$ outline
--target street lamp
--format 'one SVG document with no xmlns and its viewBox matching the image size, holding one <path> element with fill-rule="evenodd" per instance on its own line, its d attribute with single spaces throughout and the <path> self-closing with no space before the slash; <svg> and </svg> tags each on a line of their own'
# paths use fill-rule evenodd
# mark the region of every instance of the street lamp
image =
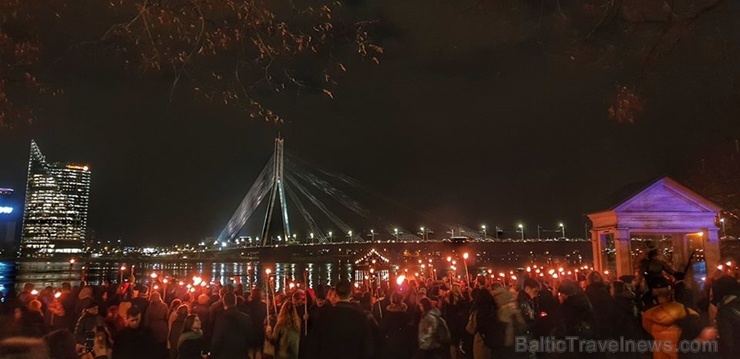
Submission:
<svg viewBox="0 0 740 359">
<path fill-rule="evenodd" d="M 487 230 L 486 225 L 482 225 L 481 227 L 483 235 L 483 240 L 485 241 L 487 238 Z"/>
<path fill-rule="evenodd" d="M 371 242 L 374 242 L 375 233 L 373 229 L 370 230 L 371 238 Z"/>
<path fill-rule="evenodd" d="M 518 228 L 520 229 L 521 233 L 521 238 L 523 242 L 525 239 L 524 231 L 524 227 L 523 224 L 518 224 Z"/>
<path fill-rule="evenodd" d="M 310 236 L 309 234 L 311 241 L 312 245 L 313 243 L 314 237 L 314 233 L 310 233 Z"/>
<path fill-rule="evenodd" d="M 354 233 L 350 230 L 351 231 L 348 231 L 348 240 L 351 244 L 352 240 L 352 233 Z"/>
<path fill-rule="evenodd" d="M 332 241 L 332 233 L 333 235 L 332 231 L 329 231 L 328 234 L 330 244 Z"/>
<path fill-rule="evenodd" d="M 423 227 L 420 227 L 421 232 L 422 236 L 422 240 L 426 240 L 426 236 L 425 227 L 421 226 Z"/>
<path fill-rule="evenodd" d="M 720 220 L 719 220 L 722 226 L 723 238 L 726 237 L 725 220 L 725 218 L 720 218 Z"/>
<path fill-rule="evenodd" d="M 564 239 L 566 238 L 565 233 L 565 227 L 563 223 L 562 222 L 558 224 L 561 229 L 562 234 L 562 238 Z"/>
<path fill-rule="evenodd" d="M 399 232 L 397 228 L 394 228 L 394 235 L 396 239 L 397 242 L 399 239 Z"/>
</svg>

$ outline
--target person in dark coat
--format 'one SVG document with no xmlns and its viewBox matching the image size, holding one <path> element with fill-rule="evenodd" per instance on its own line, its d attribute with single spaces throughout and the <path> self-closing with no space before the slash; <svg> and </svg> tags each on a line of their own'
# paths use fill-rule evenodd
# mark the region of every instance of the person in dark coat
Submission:
<svg viewBox="0 0 740 359">
<path fill-rule="evenodd" d="M 191 314 L 185 319 L 182 333 L 179 338 L 177 344 L 177 359 L 202 359 L 201 353 L 203 352 L 204 346 L 203 333 L 201 328 L 202 324 L 198 316 L 194 314 Z"/>
<path fill-rule="evenodd" d="M 149 302 L 146 298 L 148 287 L 139 285 L 134 288 L 133 293 L 133 298 L 131 302 L 133 306 L 137 306 L 140 310 L 143 317 L 148 309 Z"/>
<path fill-rule="evenodd" d="M 225 294 L 234 287 L 228 286 L 220 288 L 218 292 L 218 296 L 216 300 L 212 302 L 210 309 L 210 313 L 208 327 L 212 331 L 215 327 L 215 323 L 217 319 L 224 311 L 224 307 L 222 299 Z"/>
<path fill-rule="evenodd" d="M 250 345 L 254 340 L 253 325 L 249 315 L 241 312 L 236 308 L 237 302 L 237 296 L 230 292 L 225 294 L 222 299 L 224 308 L 223 312 L 216 320 L 214 327 L 211 345 L 212 359 L 225 359 L 248 358 L 248 350 Z"/>
<path fill-rule="evenodd" d="M 615 318 L 614 327 L 618 328 L 619 334 L 627 339 L 638 340 L 644 340 L 651 339 L 642 327 L 640 320 L 639 313 L 636 303 L 636 295 L 625 282 L 620 281 L 616 281 L 612 283 L 611 293 L 615 300 Z"/>
<path fill-rule="evenodd" d="M 605 284 L 601 275 L 597 272 L 590 272 L 587 278 L 588 284 L 586 290 L 586 295 L 594 308 L 595 318 L 595 331 L 598 339 L 608 339 L 613 338 L 613 333 L 615 317 L 615 312 L 616 304 L 614 299 L 610 294 L 609 287 Z"/>
<path fill-rule="evenodd" d="M 79 359 L 79 355 L 76 348 L 76 342 L 75 337 L 68 329 L 62 329 L 53 331 L 44 336 L 43 339 L 49 350 L 49 358 L 54 359 Z"/>
<path fill-rule="evenodd" d="M 384 347 L 382 357 L 390 359 L 406 359 L 412 357 L 414 350 L 412 338 L 415 336 L 415 328 L 412 323 L 412 319 L 407 312 L 408 306 L 403 301 L 403 295 L 396 292 L 391 295 L 391 303 L 385 307 L 383 317 L 381 320 L 381 332 L 384 338 Z"/>
<path fill-rule="evenodd" d="M 210 312 L 209 297 L 205 294 L 201 294 L 193 305 L 190 311 L 193 314 L 197 315 L 201 323 L 201 328 L 203 340 L 207 346 L 210 341 L 212 330 L 208 325 L 210 322 Z"/>
<path fill-rule="evenodd" d="M 517 302 L 525 323 L 522 329 L 523 334 L 529 339 L 535 338 L 535 325 L 540 314 L 540 310 L 538 300 L 537 300 L 540 289 L 541 291 L 540 283 L 536 280 L 532 278 L 526 278 L 523 282 L 521 291 L 520 289 L 517 296 Z"/>
<path fill-rule="evenodd" d="M 265 322 L 267 315 L 267 310 L 265 301 L 263 299 L 263 291 L 259 288 L 255 288 L 250 292 L 250 297 L 246 304 L 250 311 L 250 318 L 252 323 L 253 333 L 253 339 L 250 345 L 250 350 L 253 352 L 261 352 L 265 341 Z"/>
<path fill-rule="evenodd" d="M 578 283 L 568 279 L 564 279 L 558 288 L 561 304 L 555 318 L 556 327 L 555 332 L 556 337 L 561 338 L 572 336 L 576 336 L 583 339 L 594 339 L 595 335 L 594 330 L 594 319 L 595 315 L 593 306 L 582 290 Z"/>
<path fill-rule="evenodd" d="M 451 342 L 452 350 L 457 351 L 465 331 L 465 328 L 468 321 L 471 307 L 470 303 L 463 297 L 460 286 L 458 283 L 453 284 L 451 289 L 443 299 L 441 308 L 442 316 L 447 322 L 451 336 Z"/>
<path fill-rule="evenodd" d="M 132 306 L 127 310 L 126 317 L 126 327 L 121 330 L 117 335 L 113 349 L 112 355 L 112 359 L 142 359 L 155 350 L 155 345 L 152 331 L 142 325 L 142 311 L 136 306 Z"/>
<path fill-rule="evenodd" d="M 169 358 L 172 359 L 176 359 L 178 355 L 177 353 L 178 341 L 184 329 L 185 321 L 188 315 L 188 309 L 187 305 L 181 304 L 178 308 L 175 313 L 175 318 L 171 325 L 170 330 L 168 336 Z"/>
<path fill-rule="evenodd" d="M 48 331 L 41 309 L 42 305 L 40 301 L 34 299 L 30 301 L 27 307 L 27 312 L 23 314 L 22 323 L 23 332 L 32 337 L 40 337 L 46 334 Z"/>
<path fill-rule="evenodd" d="M 352 285 L 349 281 L 343 280 L 336 285 L 337 302 L 334 307 L 321 314 L 322 316 L 310 335 L 308 353 L 307 358 L 324 359 L 369 359 L 373 357 L 374 353 L 373 335 L 368 317 L 356 303 L 350 302 L 352 291 Z"/>
<path fill-rule="evenodd" d="M 144 315 L 144 325 L 150 328 L 154 334 L 154 340 L 158 348 L 158 353 L 157 357 L 163 357 L 167 354 L 168 334 L 168 306 L 161 300 L 161 296 L 159 292 L 154 291 L 151 296 L 148 308 Z"/>
<path fill-rule="evenodd" d="M 717 326 L 719 337 L 719 353 L 723 359 L 740 358 L 740 287 L 736 279 L 725 275 L 715 280 L 712 285 L 714 303 L 718 306 L 717 321 Z"/>
<path fill-rule="evenodd" d="M 540 312 L 537 318 L 535 334 L 538 336 L 551 336 L 555 328 L 556 324 L 554 318 L 559 306 L 559 302 L 553 293 L 553 290 L 546 283 L 540 282 L 541 289 L 538 293 L 537 298 L 537 304 L 538 302 Z"/>
</svg>

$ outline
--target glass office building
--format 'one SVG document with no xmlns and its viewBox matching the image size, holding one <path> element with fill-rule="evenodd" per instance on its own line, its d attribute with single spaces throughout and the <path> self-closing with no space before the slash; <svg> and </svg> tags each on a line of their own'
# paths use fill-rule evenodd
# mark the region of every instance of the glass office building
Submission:
<svg viewBox="0 0 740 359">
<path fill-rule="evenodd" d="M 42 257 L 63 254 L 81 253 L 86 235 L 91 174 L 88 166 L 68 163 L 48 163 L 36 143 L 32 141 L 30 154 L 20 251 L 21 257 Z"/>
<path fill-rule="evenodd" d="M 4 255 L 6 251 L 12 249 L 17 242 L 16 233 L 16 224 L 21 212 L 15 202 L 14 189 L 8 188 L 0 187 L 0 250 Z"/>
</svg>

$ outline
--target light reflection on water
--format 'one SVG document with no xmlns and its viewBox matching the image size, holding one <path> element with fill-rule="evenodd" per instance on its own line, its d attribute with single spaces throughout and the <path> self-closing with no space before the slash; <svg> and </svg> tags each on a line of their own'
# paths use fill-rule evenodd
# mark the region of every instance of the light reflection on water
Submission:
<svg viewBox="0 0 740 359">
<path fill-rule="evenodd" d="M 285 289 L 291 282 L 304 282 L 304 272 L 310 286 L 333 283 L 339 279 L 354 279 L 353 263 L 348 261 L 334 261 L 332 262 L 263 264 L 256 262 L 195 262 L 187 263 L 175 262 L 147 263 L 95 262 L 82 263 L 56 262 L 0 262 L 0 289 L 5 295 L 13 287 L 18 291 L 26 283 L 34 283 L 36 288 L 50 286 L 58 289 L 64 281 L 77 285 L 85 277 L 86 282 L 93 285 L 100 285 L 105 279 L 117 284 L 121 278 L 121 266 L 127 267 L 123 272 L 124 281 L 130 276 L 133 267 L 134 275 L 139 283 L 149 283 L 151 272 L 156 272 L 159 276 L 166 275 L 172 282 L 181 280 L 187 282 L 195 275 L 201 276 L 204 281 L 226 284 L 243 284 L 245 288 L 265 284 L 265 270 L 269 268 L 275 280 L 275 290 Z"/>
</svg>

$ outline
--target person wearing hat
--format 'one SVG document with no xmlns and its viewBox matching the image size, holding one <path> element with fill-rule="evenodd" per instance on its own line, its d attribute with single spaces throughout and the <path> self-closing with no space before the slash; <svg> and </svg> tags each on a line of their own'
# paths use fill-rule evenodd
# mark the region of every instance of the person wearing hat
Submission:
<svg viewBox="0 0 740 359">
<path fill-rule="evenodd" d="M 719 353 L 723 359 L 732 358 L 740 358 L 740 286 L 735 278 L 725 275 L 712 282 L 713 300 L 714 304 L 718 307 L 717 320 L 717 328 L 719 336 Z"/>
<path fill-rule="evenodd" d="M 673 300 L 673 291 L 668 281 L 664 278 L 656 278 L 653 282 L 653 294 L 657 299 L 658 304 L 654 307 L 644 312 L 642 319 L 643 328 L 658 342 L 663 343 L 658 350 L 653 351 L 653 359 L 678 359 L 678 347 L 681 336 L 681 328 L 677 322 L 688 315 L 699 315 L 695 311 L 684 306 L 684 305 Z"/>
</svg>

